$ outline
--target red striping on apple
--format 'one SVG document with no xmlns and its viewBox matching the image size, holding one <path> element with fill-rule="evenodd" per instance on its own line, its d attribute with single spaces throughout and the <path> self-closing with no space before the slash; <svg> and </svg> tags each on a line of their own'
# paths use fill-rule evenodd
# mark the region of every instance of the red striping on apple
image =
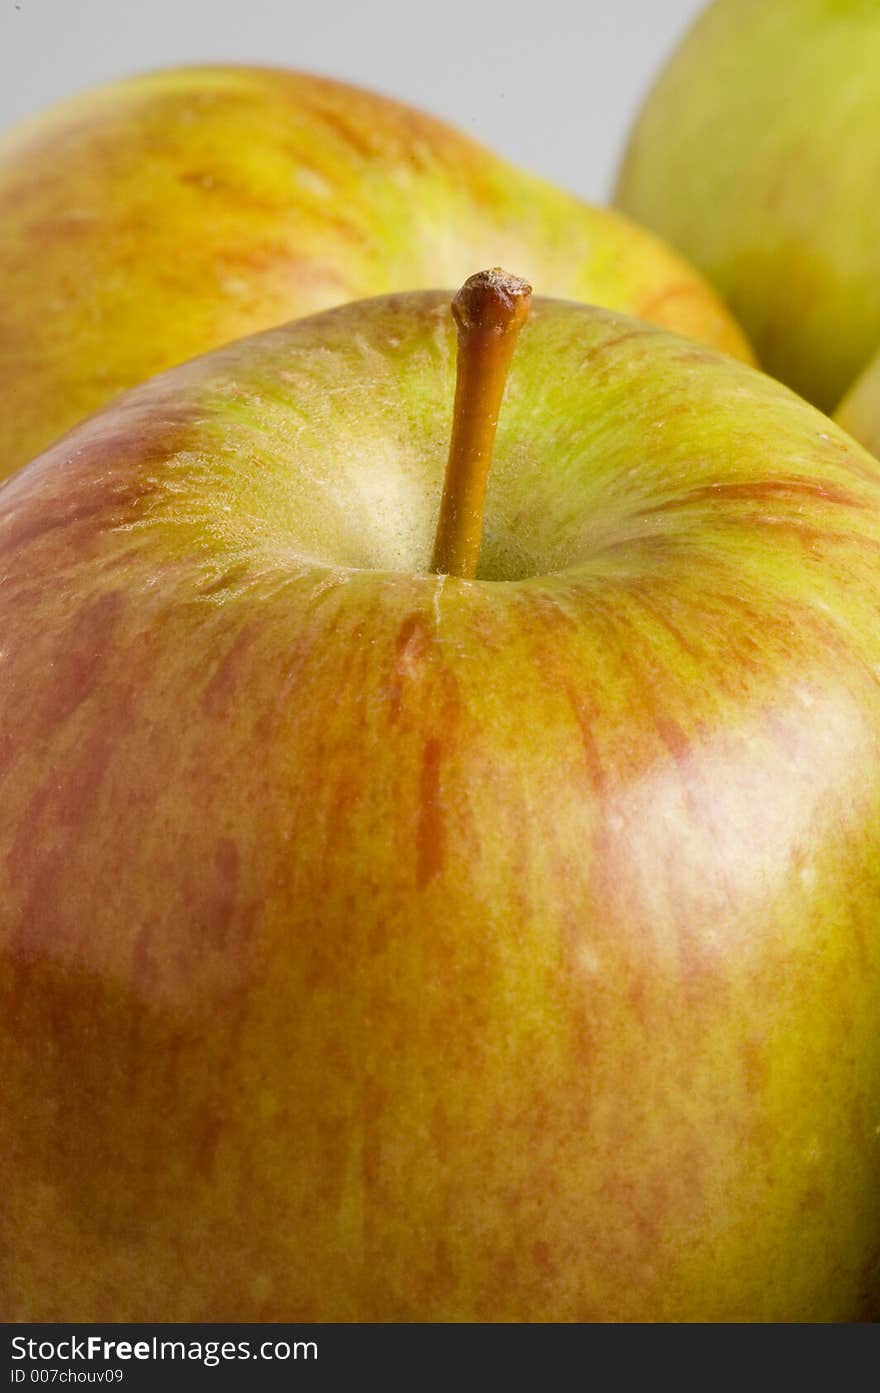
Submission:
<svg viewBox="0 0 880 1393">
<path fill-rule="evenodd" d="M 461 457 L 447 455 L 456 373 L 455 327 L 445 291 L 360 301 L 239 342 L 152 379 L 82 425 L 12 479 L 0 493 L 0 1045 L 2 1312 L 5 1319 L 455 1321 L 852 1320 L 867 1309 L 880 1246 L 880 760 L 880 465 L 816 411 L 770 379 L 709 349 L 610 312 L 541 298 L 540 286 L 512 358 L 487 486 L 476 577 L 432 570 L 443 482 L 460 478 Z M 482 357 L 474 390 L 497 393 L 499 378 Z"/>
</svg>

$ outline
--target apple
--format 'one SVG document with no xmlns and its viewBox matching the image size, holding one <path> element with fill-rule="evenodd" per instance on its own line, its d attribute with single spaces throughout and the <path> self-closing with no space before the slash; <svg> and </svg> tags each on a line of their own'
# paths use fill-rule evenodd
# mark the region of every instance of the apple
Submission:
<svg viewBox="0 0 880 1393">
<path fill-rule="evenodd" d="M 617 183 L 616 203 L 667 238 L 708 275 L 750 334 L 762 365 L 823 409 L 831 412 L 880 342 L 880 6 L 874 0 L 717 0 L 708 6 L 659 77 L 635 125 Z"/>
<path fill-rule="evenodd" d="M 880 352 L 870 362 L 845 396 L 835 413 L 835 420 L 857 440 L 880 458 Z"/>
<path fill-rule="evenodd" d="M 461 282 L 474 266 L 507 259 L 536 277 L 546 293 L 611 305 L 750 358 L 744 339 L 716 296 L 678 256 L 615 212 L 594 208 L 507 163 L 450 127 L 394 101 L 327 79 L 270 68 L 199 67 L 141 76 L 84 94 L 12 130 L 0 144 L 0 375 L 5 389 L 0 426 L 0 480 L 35 455 L 70 427 L 120 392 L 164 368 L 248 333 L 365 295 Z"/>
<path fill-rule="evenodd" d="M 0 1192 L 4 1321 L 847 1321 L 864 1314 L 880 1253 L 880 465 L 823 416 L 770 378 L 693 342 L 613 312 L 538 297 L 526 322 L 527 286 L 489 273 L 456 298 L 460 355 L 447 292 L 406 293 L 355 303 L 240 341 L 142 384 L 58 442 L 0 491 Z"/>
</svg>

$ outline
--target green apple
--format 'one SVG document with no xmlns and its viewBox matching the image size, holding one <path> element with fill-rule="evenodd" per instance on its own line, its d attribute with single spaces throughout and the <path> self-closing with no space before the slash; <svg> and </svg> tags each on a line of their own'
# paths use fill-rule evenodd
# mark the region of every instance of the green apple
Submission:
<svg viewBox="0 0 880 1393">
<path fill-rule="evenodd" d="M 840 404 L 835 414 L 836 421 L 855 438 L 880 458 L 880 354 L 876 354 L 853 385 Z"/>
<path fill-rule="evenodd" d="M 763 366 L 825 410 L 832 410 L 880 343 L 880 9 L 876 0 L 717 0 L 708 6 L 660 76 L 634 128 L 618 181 L 616 202 L 667 238 L 707 274 L 744 324 Z"/>
<path fill-rule="evenodd" d="M 3 1320 L 564 1321 L 851 1320 L 863 1313 L 880 1247 L 880 479 L 876 463 L 828 420 L 771 379 L 688 340 L 611 312 L 540 298 L 520 334 L 498 427 L 475 577 L 433 568 L 457 368 L 448 294 L 424 291 L 348 305 L 239 342 L 152 379 L 85 423 L 8 482 L 0 494 L 0 1174 Z M 478 456 L 487 444 L 459 382 L 456 438 Z"/>
<path fill-rule="evenodd" d="M 80 96 L 11 131 L 0 145 L 0 366 L 5 401 L 0 426 L 0 480 L 114 395 L 165 368 L 248 333 L 343 302 L 386 292 L 460 283 L 475 266 L 504 261 L 520 266 L 550 294 L 611 305 L 748 358 L 746 343 L 713 291 L 679 257 L 617 213 L 592 207 L 501 160 L 454 129 L 396 102 L 326 79 L 266 68 L 205 67 L 163 72 L 122 82 Z"/>
</svg>

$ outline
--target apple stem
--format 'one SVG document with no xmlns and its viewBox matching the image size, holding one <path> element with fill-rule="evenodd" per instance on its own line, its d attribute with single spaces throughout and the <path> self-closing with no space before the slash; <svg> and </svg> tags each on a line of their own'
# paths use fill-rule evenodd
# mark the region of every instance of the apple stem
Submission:
<svg viewBox="0 0 880 1393">
<path fill-rule="evenodd" d="M 431 565 L 431 570 L 438 574 L 474 579 L 479 561 L 486 490 L 501 402 L 518 334 L 529 313 L 531 286 L 525 281 L 496 268 L 469 276 L 451 305 L 458 332 L 457 378 L 449 455 Z"/>
</svg>

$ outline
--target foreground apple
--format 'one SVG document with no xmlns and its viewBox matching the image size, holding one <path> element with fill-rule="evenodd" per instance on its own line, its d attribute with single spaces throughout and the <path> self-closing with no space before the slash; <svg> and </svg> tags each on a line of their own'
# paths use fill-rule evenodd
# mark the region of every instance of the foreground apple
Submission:
<svg viewBox="0 0 880 1393">
<path fill-rule="evenodd" d="M 833 409 L 880 342 L 880 5 L 874 0 L 714 0 L 661 75 L 633 131 L 617 189 L 617 203 L 669 239 L 709 276 L 742 321 L 764 367 L 825 409 Z"/>
<path fill-rule="evenodd" d="M 0 145 L 0 356 L 4 408 L 0 422 L 0 480 L 86 415 L 153 373 L 247 333 L 361 296 L 461 282 L 474 266 L 507 258 L 539 281 L 546 293 L 611 305 L 748 358 L 745 342 L 716 296 L 680 258 L 618 214 L 593 208 L 510 166 L 446 125 L 390 100 L 329 80 L 270 69 L 198 68 L 139 77 L 82 96 L 11 132 Z"/>
<path fill-rule="evenodd" d="M 248 339 L 154 379 L 71 433 L 0 492 L 0 945 L 0 1227 L 4 1320 L 847 1320 L 863 1313 L 880 1251 L 880 571 L 880 467 L 826 419 L 770 379 L 693 343 L 609 312 L 538 299 L 514 355 L 484 508 L 456 477 L 455 451 L 486 467 L 503 368 L 500 325 L 464 324 L 453 450 L 443 485 L 456 356 L 449 296 L 431 291 L 355 304 Z"/>
</svg>

